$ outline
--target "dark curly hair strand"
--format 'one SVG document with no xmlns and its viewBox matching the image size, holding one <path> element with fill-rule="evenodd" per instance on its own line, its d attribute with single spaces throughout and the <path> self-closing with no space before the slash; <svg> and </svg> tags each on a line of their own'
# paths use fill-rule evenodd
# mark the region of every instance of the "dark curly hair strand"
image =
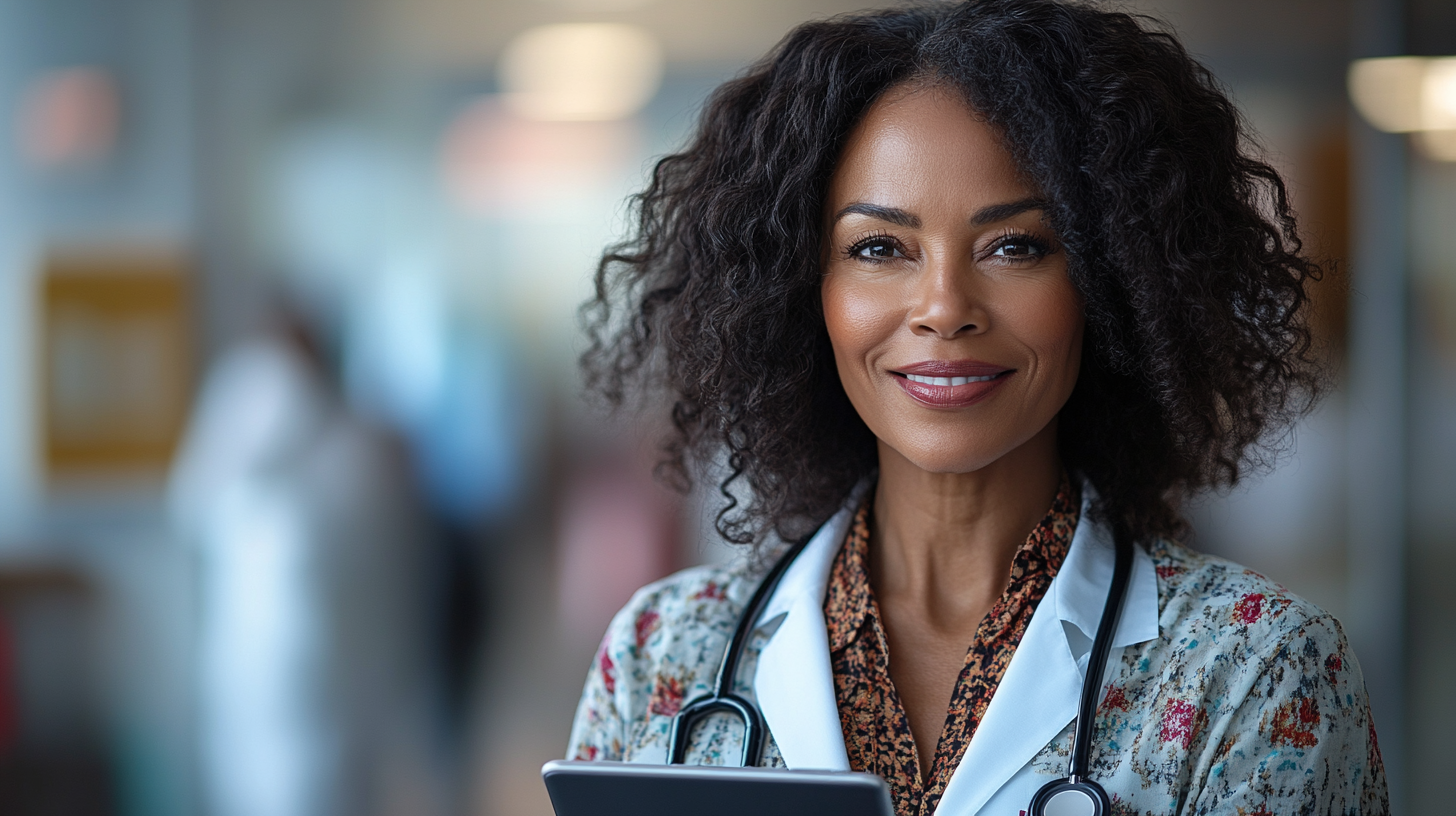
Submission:
<svg viewBox="0 0 1456 816">
<path fill-rule="evenodd" d="M 813 532 L 876 465 L 875 442 L 840 386 L 820 308 L 822 200 L 844 143 L 868 107 L 889 88 L 909 81 L 954 87 L 994 128 L 1049 203 L 1047 217 L 1068 252 L 1070 276 L 1084 299 L 1087 327 L 1082 372 L 1061 417 L 1059 444 L 1065 465 L 1093 483 L 1101 500 L 1097 512 L 1138 538 L 1181 534 L 1180 500 L 1195 490 L 1232 485 L 1264 449 L 1259 445 L 1309 407 L 1321 384 L 1305 322 L 1306 285 L 1321 269 L 1304 256 L 1284 184 L 1274 169 L 1258 159 L 1242 117 L 1209 71 L 1191 58 L 1176 38 L 1142 18 L 1059 0 L 975 0 L 857 14 L 799 26 L 759 63 L 712 94 L 690 146 L 658 162 L 647 189 L 635 197 L 635 233 L 602 257 L 594 297 L 582 309 L 592 344 L 582 359 L 589 385 L 617 405 L 637 386 L 664 385 L 675 398 L 662 473 L 685 490 L 693 483 L 693 466 L 723 458 L 721 535 L 736 543 L 754 542 L 770 531 L 789 541 Z M 745 479 L 752 497 L 740 507 L 731 486 Z"/>
</svg>

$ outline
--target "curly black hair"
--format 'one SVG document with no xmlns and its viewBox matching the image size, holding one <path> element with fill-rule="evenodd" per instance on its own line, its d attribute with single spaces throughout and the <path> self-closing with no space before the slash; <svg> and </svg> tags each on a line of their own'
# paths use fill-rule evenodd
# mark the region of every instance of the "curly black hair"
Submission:
<svg viewBox="0 0 1456 816">
<path fill-rule="evenodd" d="M 1060 415 L 1059 444 L 1065 466 L 1093 484 L 1101 500 L 1095 512 L 1139 540 L 1184 533 L 1179 506 L 1191 492 L 1234 484 L 1247 466 L 1268 461 L 1269 442 L 1312 404 L 1322 382 L 1306 321 L 1306 285 L 1321 276 L 1321 267 L 1305 256 L 1283 180 L 1259 155 L 1247 125 L 1214 76 L 1154 20 L 1066 0 L 969 0 L 862 13 L 802 24 L 745 74 L 720 86 L 708 101 L 690 146 L 657 162 L 648 188 L 634 197 L 634 233 L 604 254 L 597 271 L 595 296 L 582 309 L 591 344 L 582 361 L 589 386 L 617 405 L 637 387 L 664 386 L 672 396 L 672 430 L 659 471 L 687 490 L 697 464 L 726 464 L 718 529 L 729 542 L 751 543 L 772 532 L 789 541 L 813 532 L 876 465 L 875 441 L 845 396 L 836 371 L 820 303 L 823 208 L 828 181 L 848 136 L 869 106 L 889 88 L 912 81 L 955 88 L 995 129 L 1049 204 L 1046 215 L 1068 254 L 1070 277 L 1084 299 L 1087 325 L 1080 379 Z M 733 497 L 740 478 L 752 494 L 743 505 Z"/>
</svg>

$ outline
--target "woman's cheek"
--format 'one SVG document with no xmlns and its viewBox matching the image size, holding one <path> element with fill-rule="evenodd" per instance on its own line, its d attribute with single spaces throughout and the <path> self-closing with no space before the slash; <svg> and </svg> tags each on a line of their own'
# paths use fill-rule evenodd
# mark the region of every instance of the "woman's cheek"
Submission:
<svg viewBox="0 0 1456 816">
<path fill-rule="evenodd" d="M 1021 309 L 1020 322 L 1023 327 L 1023 336 L 1044 364 L 1055 367 L 1056 374 L 1047 385 L 1068 393 L 1075 382 L 1080 364 L 1080 351 L 1084 322 L 1080 298 L 1068 279 L 1063 276 L 1032 296 L 1019 300 L 1026 308 Z"/>
<path fill-rule="evenodd" d="M 872 358 L 876 348 L 891 337 L 899 323 L 892 303 L 888 302 L 888 288 L 844 279 L 848 276 L 829 273 L 822 288 L 822 298 L 826 323 L 841 379 L 846 391 L 862 412 L 866 406 L 859 403 L 873 390 Z"/>
</svg>

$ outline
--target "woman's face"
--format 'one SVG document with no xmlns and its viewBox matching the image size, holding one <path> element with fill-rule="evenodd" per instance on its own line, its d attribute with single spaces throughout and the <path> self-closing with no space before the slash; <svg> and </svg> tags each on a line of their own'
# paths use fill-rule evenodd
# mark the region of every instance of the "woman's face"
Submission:
<svg viewBox="0 0 1456 816">
<path fill-rule="evenodd" d="M 822 303 L 841 381 L 858 413 L 882 444 L 924 470 L 960 474 L 982 469 L 1041 433 L 1055 434 L 1053 420 L 1070 395 L 1078 375 L 1084 322 L 1080 299 L 1068 277 L 1066 257 L 1047 223 L 1037 195 L 993 130 L 951 91 L 930 87 L 900 87 L 881 97 L 851 134 L 828 191 Z"/>
</svg>

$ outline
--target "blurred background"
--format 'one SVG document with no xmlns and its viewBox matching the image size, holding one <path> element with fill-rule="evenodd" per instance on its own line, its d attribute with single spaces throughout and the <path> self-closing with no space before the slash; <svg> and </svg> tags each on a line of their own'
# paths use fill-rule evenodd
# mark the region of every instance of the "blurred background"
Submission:
<svg viewBox="0 0 1456 816">
<path fill-rule="evenodd" d="M 835 0 L 0 0 L 0 813 L 93 816 L 549 815 L 538 766 L 562 754 L 580 682 L 608 618 L 638 586 L 688 564 L 732 556 L 709 535 L 708 503 L 667 493 L 649 479 L 655 418 L 603 416 L 583 402 L 573 361 L 582 344 L 575 318 L 599 249 L 623 228 L 625 196 L 641 184 L 652 158 L 681 144 L 705 95 L 801 21 L 863 7 Z M 1456 709 L 1456 359 L 1456 62 L 1355 58 L 1456 55 L 1456 3 L 1442 0 L 1148 0 L 1124 5 L 1163 17 L 1231 90 L 1292 187 L 1314 253 L 1336 264 L 1315 292 L 1320 343 L 1338 377 L 1335 392 L 1285 443 L 1270 472 L 1192 508 L 1198 545 L 1256 568 L 1333 612 L 1345 623 L 1368 679 L 1397 814 L 1447 812 L 1444 784 Z"/>
</svg>

